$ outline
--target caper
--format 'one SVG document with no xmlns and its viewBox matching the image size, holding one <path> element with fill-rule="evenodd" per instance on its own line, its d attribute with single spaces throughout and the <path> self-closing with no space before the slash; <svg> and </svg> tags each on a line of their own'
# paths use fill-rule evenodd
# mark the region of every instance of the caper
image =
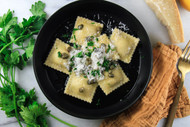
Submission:
<svg viewBox="0 0 190 127">
<path fill-rule="evenodd" d="M 82 93 L 83 93 L 85 89 L 83 88 L 85 87 L 81 87 L 80 89 L 79 87 L 79 92 Z"/>
<path fill-rule="evenodd" d="M 69 55 L 66 53 L 62 53 L 62 58 L 65 59 L 69 58 Z"/>
<path fill-rule="evenodd" d="M 97 80 L 95 79 L 91 79 L 93 80 L 89 80 L 86 82 L 90 85 L 91 84 L 97 83 Z"/>
<path fill-rule="evenodd" d="M 101 42 L 101 47 L 104 47 L 105 49 L 106 45 L 107 44 L 102 43 Z"/>
<path fill-rule="evenodd" d="M 85 75 L 85 71 L 83 70 L 82 69 L 82 74 Z"/>
<path fill-rule="evenodd" d="M 69 71 L 70 73 L 72 71 L 72 67 L 70 65 L 68 69 Z"/>
<path fill-rule="evenodd" d="M 113 78 L 114 77 L 114 73 L 113 75 L 112 70 L 109 70 L 108 72 L 109 74 L 107 75 L 111 78 Z"/>
<path fill-rule="evenodd" d="M 113 65 L 111 65 L 110 68 L 112 70 L 116 67 Z"/>
<path fill-rule="evenodd" d="M 102 32 L 102 28 L 100 27 L 97 28 L 98 34 L 101 30 Z"/>
<path fill-rule="evenodd" d="M 111 64 L 112 65 L 115 67 L 119 64 L 118 63 L 117 61 L 112 61 Z"/>
<path fill-rule="evenodd" d="M 70 45 L 68 48 L 67 46 L 67 50 L 69 53 L 72 49 Z"/>
<path fill-rule="evenodd" d="M 113 79 L 114 75 L 113 73 L 109 73 L 108 75 L 111 79 L 112 77 Z"/>
<path fill-rule="evenodd" d="M 87 37 L 86 38 L 87 43 L 88 42 L 93 41 L 94 37 L 95 36 L 89 36 Z"/>
<path fill-rule="evenodd" d="M 92 64 L 92 62 L 91 58 L 87 58 L 85 64 L 88 65 Z"/>
<path fill-rule="evenodd" d="M 81 30 L 84 26 L 85 25 L 82 24 L 78 25 L 78 29 Z"/>
</svg>

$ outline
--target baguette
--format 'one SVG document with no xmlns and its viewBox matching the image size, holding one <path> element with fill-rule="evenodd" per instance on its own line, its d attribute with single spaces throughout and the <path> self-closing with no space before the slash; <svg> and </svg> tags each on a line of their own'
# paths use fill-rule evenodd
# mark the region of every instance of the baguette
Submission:
<svg viewBox="0 0 190 127">
<path fill-rule="evenodd" d="M 177 5 L 176 0 L 145 0 L 145 1 L 148 5 L 154 12 L 160 21 L 167 27 L 171 42 L 174 43 L 179 43 L 184 42 L 184 35 L 183 28 L 181 20 L 179 11 Z"/>
</svg>

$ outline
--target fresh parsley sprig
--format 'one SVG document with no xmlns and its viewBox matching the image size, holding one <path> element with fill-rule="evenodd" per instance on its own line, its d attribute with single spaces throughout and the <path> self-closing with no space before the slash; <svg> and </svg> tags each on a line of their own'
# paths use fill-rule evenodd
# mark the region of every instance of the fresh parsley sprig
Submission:
<svg viewBox="0 0 190 127">
<path fill-rule="evenodd" d="M 47 122 L 44 116 L 50 116 L 55 119 L 71 127 L 75 127 L 73 125 L 61 120 L 50 113 L 50 112 L 47 108 L 45 103 L 41 105 L 37 101 L 37 97 L 35 94 L 35 90 L 33 89 L 28 92 L 26 91 L 17 84 L 15 80 L 15 68 L 23 69 L 32 56 L 35 42 L 34 35 L 38 34 L 42 26 L 46 20 L 46 14 L 44 11 L 45 5 L 42 1 L 38 1 L 33 5 L 30 10 L 33 15 L 27 19 L 23 18 L 23 21 L 20 23 L 18 23 L 17 18 L 13 16 L 13 11 L 8 10 L 7 13 L 0 17 L 0 57 L 0 84 L 1 82 L 0 91 L 0 106 L 1 110 L 5 111 L 6 117 L 16 117 L 17 120 L 20 126 L 22 127 L 22 123 L 26 124 L 27 127 L 48 127 Z M 20 52 L 22 49 L 22 53 Z"/>
</svg>

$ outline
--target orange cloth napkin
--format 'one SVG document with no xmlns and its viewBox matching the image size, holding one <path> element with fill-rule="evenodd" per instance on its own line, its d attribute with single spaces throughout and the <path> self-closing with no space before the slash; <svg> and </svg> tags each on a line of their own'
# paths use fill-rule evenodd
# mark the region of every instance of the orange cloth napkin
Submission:
<svg viewBox="0 0 190 127">
<path fill-rule="evenodd" d="M 131 107 L 127 110 L 120 114 L 116 116 L 114 116 L 103 121 L 100 127 L 155 127 L 162 118 L 166 118 L 167 117 L 170 106 L 173 102 L 173 99 L 176 93 L 178 86 L 180 83 L 180 77 L 178 76 L 178 72 L 176 66 L 176 64 L 180 55 L 181 55 L 181 51 L 179 47 L 172 45 L 168 46 L 161 43 L 158 43 L 156 47 L 153 50 L 153 68 L 151 78 L 146 90 L 145 91 L 141 98 Z M 184 86 L 181 94 L 176 115 L 177 118 L 184 117 L 190 114 L 190 101 L 186 90 Z"/>
</svg>

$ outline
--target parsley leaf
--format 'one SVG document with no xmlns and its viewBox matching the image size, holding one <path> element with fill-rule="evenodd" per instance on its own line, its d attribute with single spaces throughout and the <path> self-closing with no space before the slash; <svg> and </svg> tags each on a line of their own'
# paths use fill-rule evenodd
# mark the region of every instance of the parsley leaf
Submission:
<svg viewBox="0 0 190 127">
<path fill-rule="evenodd" d="M 45 7 L 45 3 L 44 3 L 40 1 L 36 2 L 35 2 L 34 6 L 33 4 L 30 10 L 33 15 L 36 16 L 44 17 L 45 18 L 46 17 L 46 13 L 43 11 Z"/>
<path fill-rule="evenodd" d="M 91 57 L 92 52 L 86 52 L 85 55 L 89 57 Z"/>
<path fill-rule="evenodd" d="M 95 77 L 96 75 L 96 70 L 92 70 L 91 73 L 91 75 Z"/>
<path fill-rule="evenodd" d="M 76 36 L 74 34 L 74 39 L 76 42 Z"/>
<path fill-rule="evenodd" d="M 94 42 L 92 41 L 90 41 L 86 44 L 89 46 L 94 46 Z"/>
<path fill-rule="evenodd" d="M 47 127 L 47 123 L 45 119 L 44 120 L 44 116 L 48 115 L 51 113 L 49 112 L 51 111 L 47 110 L 46 104 L 41 105 L 36 102 L 32 102 L 34 103 L 32 104 L 27 107 L 23 107 L 22 106 L 21 111 L 20 113 L 22 118 L 23 118 L 27 125 L 32 126 L 38 126 Z"/>
<path fill-rule="evenodd" d="M 111 49 L 111 47 L 108 43 L 108 49 L 106 51 L 107 54 Z"/>
<path fill-rule="evenodd" d="M 76 53 L 76 57 L 83 58 L 83 52 L 82 51 L 77 54 Z"/>
<path fill-rule="evenodd" d="M 76 49 L 79 49 L 81 46 L 75 43 L 73 43 L 73 47 Z"/>
<path fill-rule="evenodd" d="M 110 68 L 110 61 L 105 58 L 104 59 L 102 66 L 103 67 L 105 67 L 105 69 L 107 72 Z"/>
<path fill-rule="evenodd" d="M 19 57 L 20 55 L 18 51 L 15 51 L 9 54 L 6 54 L 4 58 L 4 61 L 9 65 L 17 65 L 15 64 L 19 63 L 20 58 Z"/>
<path fill-rule="evenodd" d="M 0 28 L 3 28 L 5 25 L 6 27 L 6 25 L 12 18 L 12 13 L 9 8 L 8 12 L 1 17 L 0 18 Z"/>
<path fill-rule="evenodd" d="M 2 29 L 2 31 L 0 31 L 0 42 L 1 42 L 0 46 L 0 50 L 1 58 L 3 61 L 1 61 L 1 64 L 6 64 L 10 66 L 8 67 L 15 66 L 16 66 L 21 69 L 25 66 L 28 60 L 32 57 L 32 53 L 33 53 L 35 39 L 31 37 L 33 36 L 33 35 L 38 33 L 45 21 L 46 20 L 44 16 L 38 12 L 43 12 L 44 7 L 40 8 L 39 6 L 42 5 L 42 2 L 38 2 L 34 5 L 32 5 L 33 11 L 31 11 L 36 13 L 27 20 L 25 17 L 21 23 L 17 23 L 17 17 L 13 17 L 13 12 L 9 10 L 8 11 L 7 13 L 3 15 L 0 19 L 0 26 Z M 16 49 L 20 49 L 24 51 L 24 53 L 22 54 Z M 16 45 L 19 47 L 14 48 L 13 44 L 14 45 Z M 38 11 L 34 11 L 35 9 L 33 8 L 37 8 Z M 29 39 L 31 39 L 29 42 L 25 41 Z"/>
<path fill-rule="evenodd" d="M 98 73 L 98 76 L 100 76 L 100 70 L 92 70 L 91 73 L 91 75 L 95 77 Z"/>
<path fill-rule="evenodd" d="M 5 111 L 5 113 L 7 116 L 8 117 L 13 117 L 15 116 L 14 109 L 14 104 L 12 98 L 13 95 L 11 90 L 10 86 L 6 86 L 4 87 L 0 87 L 0 104 L 1 110 Z"/>
<path fill-rule="evenodd" d="M 33 38 L 31 38 L 28 44 L 25 52 L 26 52 L 26 56 L 28 59 L 32 57 L 33 53 L 34 46 L 35 42 L 35 39 Z"/>
<path fill-rule="evenodd" d="M 100 66 L 101 66 L 100 62 L 98 60 L 97 65 Z"/>
</svg>

